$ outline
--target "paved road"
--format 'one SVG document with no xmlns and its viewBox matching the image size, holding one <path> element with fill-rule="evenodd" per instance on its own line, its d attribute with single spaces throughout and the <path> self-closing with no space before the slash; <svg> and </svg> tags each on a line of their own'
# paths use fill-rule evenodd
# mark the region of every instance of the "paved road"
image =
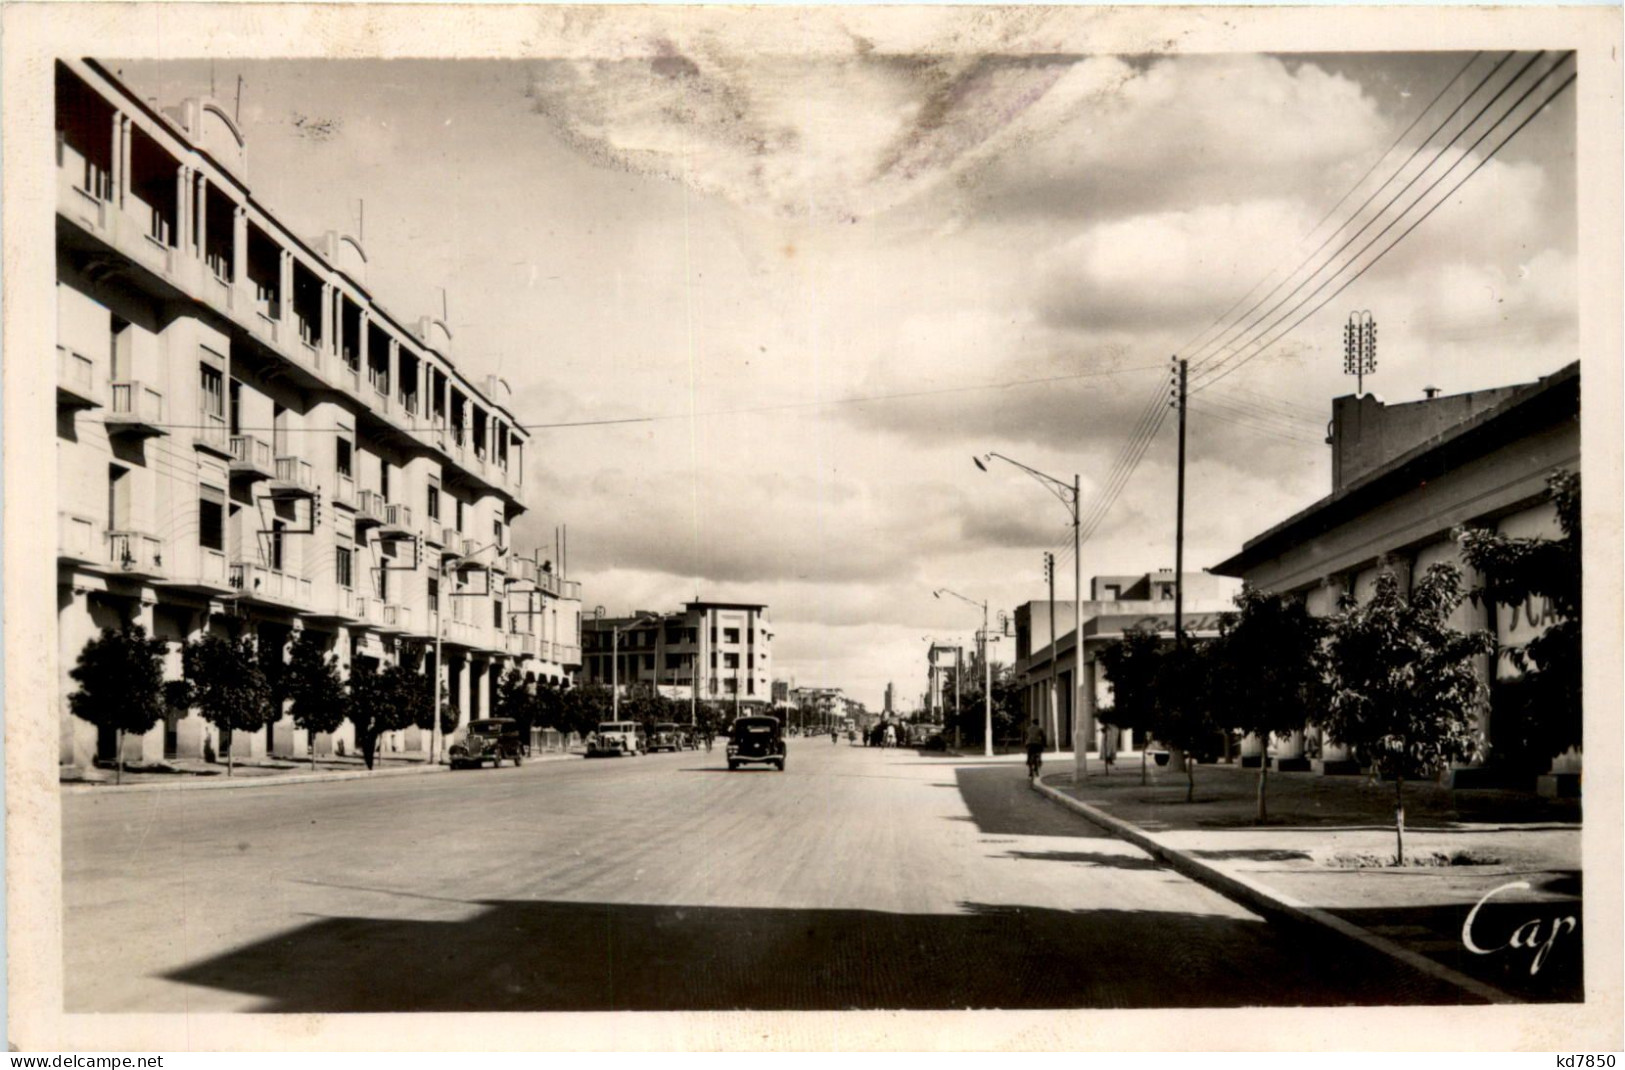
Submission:
<svg viewBox="0 0 1625 1070">
<path fill-rule="evenodd" d="M 792 740 L 787 771 L 725 769 L 721 752 L 530 764 L 522 768 L 249 790 L 75 795 L 64 798 L 65 958 L 68 1011 L 714 1010 L 745 1009 L 1148 1007 L 1453 1002 L 1463 995 L 1390 964 L 1271 925 L 1030 792 L 1018 765 Z"/>
</svg>

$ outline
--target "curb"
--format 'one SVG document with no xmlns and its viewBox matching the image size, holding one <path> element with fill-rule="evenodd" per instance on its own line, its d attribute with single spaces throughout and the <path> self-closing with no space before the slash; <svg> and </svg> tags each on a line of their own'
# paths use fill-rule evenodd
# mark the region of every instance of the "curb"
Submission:
<svg viewBox="0 0 1625 1070">
<path fill-rule="evenodd" d="M 176 778 L 121 785 L 72 782 L 59 784 L 62 795 L 99 795 L 147 792 L 185 792 L 209 790 L 238 790 L 279 786 L 450 773 L 450 766 L 437 764 L 395 768 L 365 769 L 236 778 L 222 776 L 205 778 L 196 778 L 180 775 Z M 549 755 L 527 759 L 535 763 L 566 760 L 577 755 Z"/>
<path fill-rule="evenodd" d="M 1043 783 L 1041 779 L 1030 782 L 1035 791 L 1072 810 L 1111 833 L 1141 848 L 1179 873 L 1260 914 L 1325 929 L 1403 963 L 1435 979 L 1450 983 L 1492 1004 L 1521 1004 L 1525 1001 L 1443 965 L 1319 908 L 1312 907 L 1245 877 L 1226 873 L 1186 852 L 1166 846 L 1139 827 L 1104 812 Z"/>
</svg>

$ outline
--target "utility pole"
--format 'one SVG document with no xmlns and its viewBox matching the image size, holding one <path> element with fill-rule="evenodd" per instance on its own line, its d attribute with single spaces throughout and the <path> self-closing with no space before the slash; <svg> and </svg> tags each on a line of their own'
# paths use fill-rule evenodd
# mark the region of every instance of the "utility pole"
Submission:
<svg viewBox="0 0 1625 1070">
<path fill-rule="evenodd" d="M 1175 575 L 1175 636 L 1177 645 L 1184 646 L 1183 618 L 1183 553 L 1186 453 L 1187 374 L 1188 360 L 1176 359 L 1175 403 L 1178 411 L 1178 444 Z"/>
<path fill-rule="evenodd" d="M 1051 669 L 1048 694 L 1049 702 L 1050 721 L 1049 731 L 1053 754 L 1061 751 L 1058 724 L 1058 637 L 1056 633 L 1055 596 L 1055 558 L 1053 552 L 1045 551 L 1045 571 L 1048 587 L 1049 629 L 1051 656 Z"/>
<path fill-rule="evenodd" d="M 1080 780 L 1088 776 L 1087 745 L 1093 734 L 1093 716 L 1091 711 L 1088 735 L 1084 735 L 1081 720 L 1084 690 L 1087 685 L 1084 674 L 1084 642 L 1082 632 L 1081 539 L 1080 513 L 1081 491 L 1081 476 L 1075 472 L 1071 499 L 1073 518 L 1074 547 L 1074 661 L 1073 712 L 1073 729 L 1075 752 L 1075 772 Z"/>
</svg>

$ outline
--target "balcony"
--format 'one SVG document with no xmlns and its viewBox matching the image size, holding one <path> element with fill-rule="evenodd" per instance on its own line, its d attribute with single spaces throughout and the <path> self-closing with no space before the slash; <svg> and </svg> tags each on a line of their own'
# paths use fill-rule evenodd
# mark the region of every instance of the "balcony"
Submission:
<svg viewBox="0 0 1625 1070">
<path fill-rule="evenodd" d="M 463 553 L 464 540 L 459 530 L 453 526 L 445 526 L 442 532 L 441 545 L 445 556 L 456 557 Z"/>
<path fill-rule="evenodd" d="M 311 600 L 311 581 L 253 562 L 240 561 L 231 564 L 229 576 L 231 586 L 240 592 L 245 599 L 293 608 L 308 606 Z"/>
<path fill-rule="evenodd" d="M 83 515 L 60 511 L 58 529 L 58 560 L 87 564 L 100 563 L 103 559 L 98 525 L 94 519 Z"/>
<path fill-rule="evenodd" d="M 523 584 L 535 585 L 538 568 L 535 562 L 526 558 L 516 557 L 511 560 L 508 572 L 508 582 L 511 588 Z"/>
<path fill-rule="evenodd" d="M 380 492 L 363 488 L 358 494 L 356 501 L 356 515 L 355 522 L 358 529 L 364 526 L 374 526 L 383 524 L 386 504 Z"/>
<path fill-rule="evenodd" d="M 228 430 L 225 419 L 222 415 L 208 412 L 200 412 L 198 416 L 198 424 L 193 433 L 193 442 L 196 449 L 215 454 L 228 461 L 232 459 Z"/>
<path fill-rule="evenodd" d="M 171 548 L 165 577 L 155 581 L 165 586 L 208 595 L 220 595 L 232 592 L 235 588 L 230 579 L 230 572 L 224 552 L 205 547 L 183 546 Z"/>
<path fill-rule="evenodd" d="M 502 651 L 510 655 L 519 656 L 527 653 L 527 636 L 521 633 L 511 632 L 501 632 Z"/>
<path fill-rule="evenodd" d="M 57 349 L 57 403 L 60 407 L 74 409 L 100 408 L 104 403 L 95 375 L 95 363 L 93 359 L 59 345 Z"/>
<path fill-rule="evenodd" d="M 580 646 L 554 643 L 556 662 L 563 666 L 575 666 L 579 667 L 582 663 L 581 650 Z"/>
<path fill-rule="evenodd" d="M 270 478 L 276 473 L 271 445 L 258 437 L 250 435 L 237 435 L 229 437 L 229 447 L 231 458 L 229 465 L 231 476 L 249 481 L 256 481 Z"/>
<path fill-rule="evenodd" d="M 336 476 L 335 487 L 332 498 L 333 504 L 352 510 L 356 509 L 356 502 L 354 482 L 351 476 L 340 473 Z"/>
<path fill-rule="evenodd" d="M 116 381 L 111 384 L 111 404 L 105 420 L 108 435 L 125 435 L 144 438 L 168 434 L 163 426 L 164 416 L 164 398 L 162 393 L 139 381 Z"/>
<path fill-rule="evenodd" d="M 380 538 L 406 539 L 417 536 L 417 529 L 414 524 L 411 508 L 404 504 L 390 503 L 384 505 L 382 510 L 383 522 L 380 531 Z"/>
<path fill-rule="evenodd" d="M 410 632 L 412 615 L 409 607 L 403 605 L 384 603 L 382 607 L 382 625 L 385 629 L 402 632 Z"/>
<path fill-rule="evenodd" d="M 297 457 L 287 456 L 274 458 L 274 473 L 270 489 L 271 495 L 276 498 L 314 497 L 315 492 L 312 464 Z"/>
<path fill-rule="evenodd" d="M 108 531 L 108 559 L 114 569 L 130 575 L 156 578 L 164 575 L 162 544 L 158 538 L 141 532 L 131 531 Z"/>
<path fill-rule="evenodd" d="M 86 161 L 76 161 L 77 167 L 58 167 L 58 212 L 98 233 L 106 230 L 108 217 L 108 202 L 111 191 L 111 174 Z"/>
</svg>

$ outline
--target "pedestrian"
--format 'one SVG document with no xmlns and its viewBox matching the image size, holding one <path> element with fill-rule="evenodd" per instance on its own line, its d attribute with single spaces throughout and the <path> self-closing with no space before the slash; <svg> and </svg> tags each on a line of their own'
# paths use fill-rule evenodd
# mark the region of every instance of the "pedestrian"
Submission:
<svg viewBox="0 0 1625 1070">
<path fill-rule="evenodd" d="M 1030 777 L 1035 776 L 1041 764 L 1043 752 L 1047 744 L 1047 736 L 1040 722 L 1036 720 L 1029 722 L 1025 736 L 1025 747 Z"/>
<path fill-rule="evenodd" d="M 883 745 L 888 748 L 894 748 L 897 744 L 897 735 L 895 726 L 888 723 L 885 730 L 884 743 Z"/>
</svg>

